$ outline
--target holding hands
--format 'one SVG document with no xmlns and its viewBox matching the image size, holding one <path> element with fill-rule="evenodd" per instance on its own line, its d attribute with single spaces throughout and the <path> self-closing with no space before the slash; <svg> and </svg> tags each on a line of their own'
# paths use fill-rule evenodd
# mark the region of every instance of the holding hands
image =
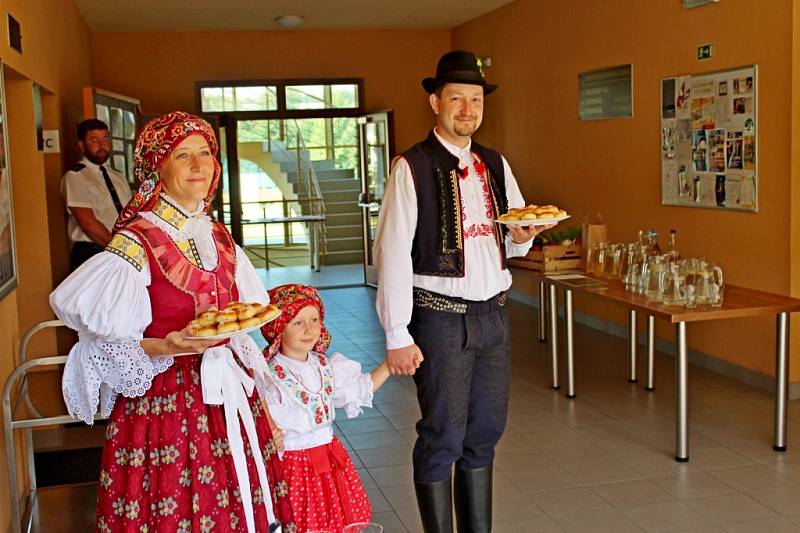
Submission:
<svg viewBox="0 0 800 533">
<path fill-rule="evenodd" d="M 387 350 L 386 362 L 392 375 L 413 375 L 424 359 L 422 352 L 416 344 L 414 344 L 401 348 Z"/>
</svg>

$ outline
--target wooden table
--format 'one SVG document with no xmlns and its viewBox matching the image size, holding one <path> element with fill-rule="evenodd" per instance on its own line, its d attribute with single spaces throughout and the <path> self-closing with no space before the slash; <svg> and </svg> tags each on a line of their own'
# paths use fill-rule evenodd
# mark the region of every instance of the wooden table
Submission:
<svg viewBox="0 0 800 533">
<path fill-rule="evenodd" d="M 677 351 L 675 359 L 676 374 L 676 461 L 688 462 L 688 368 L 687 323 L 769 315 L 777 316 L 774 451 L 786 451 L 788 380 L 789 313 L 800 311 L 800 299 L 750 289 L 726 284 L 723 305 L 717 308 L 703 305 L 691 310 L 681 306 L 670 306 L 648 301 L 645 296 L 627 292 L 620 281 L 587 276 L 607 284 L 607 288 L 601 290 L 575 286 L 564 280 L 553 279 L 538 272 L 513 266 L 521 260 L 509 261 L 515 275 L 523 275 L 539 282 L 539 340 L 549 339 L 551 377 L 553 388 L 559 389 L 557 331 L 557 288 L 563 289 L 565 317 L 565 353 L 567 377 L 567 398 L 575 398 L 573 322 L 573 290 L 622 305 L 629 309 L 628 362 L 630 382 L 637 382 L 637 312 L 647 314 L 647 390 L 654 390 L 655 318 L 663 319 L 675 325 Z"/>
</svg>

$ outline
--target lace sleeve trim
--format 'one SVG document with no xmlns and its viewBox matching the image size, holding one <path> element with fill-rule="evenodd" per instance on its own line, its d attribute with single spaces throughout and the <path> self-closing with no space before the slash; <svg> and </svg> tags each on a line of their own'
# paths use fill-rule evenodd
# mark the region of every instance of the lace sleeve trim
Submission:
<svg viewBox="0 0 800 533">
<path fill-rule="evenodd" d="M 67 361 L 62 381 L 62 392 L 70 414 L 92 425 L 99 406 L 101 414 L 105 417 L 109 416 L 118 394 L 131 398 L 142 396 L 151 387 L 153 378 L 168 369 L 173 363 L 173 357 L 159 357 L 151 359 L 136 341 L 121 343 L 101 343 L 82 341 L 74 346 Z"/>
</svg>

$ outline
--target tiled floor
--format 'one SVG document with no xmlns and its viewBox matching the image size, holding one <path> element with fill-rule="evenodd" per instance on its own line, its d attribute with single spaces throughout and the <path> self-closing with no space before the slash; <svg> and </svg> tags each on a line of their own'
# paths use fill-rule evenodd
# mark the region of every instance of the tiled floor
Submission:
<svg viewBox="0 0 800 533">
<path fill-rule="evenodd" d="M 509 424 L 497 451 L 495 466 L 494 532 L 522 533 L 547 532 L 748 532 L 800 532 L 800 401 L 789 402 L 789 452 L 776 454 L 771 448 L 773 416 L 771 395 L 692 365 L 690 372 L 690 462 L 682 465 L 674 461 L 674 404 L 672 359 L 660 353 L 657 359 L 656 391 L 648 394 L 640 385 L 627 384 L 626 341 L 576 325 L 577 399 L 570 400 L 548 387 L 546 346 L 536 340 L 536 316 L 532 308 L 512 302 L 511 308 L 513 367 Z M 411 378 L 392 378 L 376 395 L 374 408 L 350 421 L 337 412 L 337 434 L 349 450 L 371 498 L 375 520 L 383 524 L 387 533 L 421 532 L 414 494 L 410 461 L 418 410 Z M 370 368 L 384 358 L 383 336 L 374 311 L 374 289 L 359 288 L 322 291 L 334 348 Z M 91 499 L 72 494 L 58 506 L 88 507 L 83 514 L 91 517 Z M 59 528 L 39 531 L 67 531 L 61 512 Z"/>
</svg>

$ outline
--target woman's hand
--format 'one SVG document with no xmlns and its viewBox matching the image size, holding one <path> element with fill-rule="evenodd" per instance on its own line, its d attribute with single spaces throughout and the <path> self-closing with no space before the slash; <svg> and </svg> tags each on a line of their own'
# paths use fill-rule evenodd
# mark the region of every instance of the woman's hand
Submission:
<svg viewBox="0 0 800 533">
<path fill-rule="evenodd" d="M 208 348 L 216 344 L 219 340 L 197 340 L 187 339 L 192 335 L 188 327 L 180 331 L 175 331 L 168 333 L 166 337 L 162 339 L 143 339 L 140 344 L 147 355 L 151 356 L 183 354 L 190 353 L 202 353 Z"/>
<path fill-rule="evenodd" d="M 271 426 L 272 438 L 274 445 L 275 445 L 276 451 L 280 452 L 284 451 L 284 432 L 280 427 L 276 426 Z"/>
</svg>

